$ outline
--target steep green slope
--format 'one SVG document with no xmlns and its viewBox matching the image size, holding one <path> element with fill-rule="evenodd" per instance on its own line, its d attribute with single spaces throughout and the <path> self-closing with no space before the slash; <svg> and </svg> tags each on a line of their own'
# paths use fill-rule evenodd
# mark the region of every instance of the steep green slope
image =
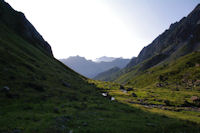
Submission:
<svg viewBox="0 0 200 133">
<path fill-rule="evenodd" d="M 22 12 L 18 12 L 13 9 L 8 3 L 4 2 L 4 0 L 0 0 L 0 21 L 6 26 L 12 29 L 12 31 L 16 33 L 19 36 L 31 44 L 35 46 L 44 52 L 49 55 L 53 55 L 51 49 L 51 47 L 43 38 L 34 27 L 26 18 L 24 14 Z"/>
<path fill-rule="evenodd" d="M 168 84 L 165 86 L 170 86 L 170 88 L 176 87 L 175 86 L 176 84 L 177 88 L 179 86 L 184 89 L 188 88 L 189 83 L 189 79 L 192 83 L 200 79 L 200 66 L 199 68 L 200 62 L 200 52 L 194 52 L 190 54 L 189 54 L 178 59 L 169 63 L 164 63 L 146 70 L 144 71 L 139 72 L 130 78 L 130 79 L 127 84 L 128 84 L 139 87 L 145 87 L 152 86 L 159 82 L 159 83 Z M 191 88 L 198 88 L 198 86 L 194 85 L 190 85 Z M 131 75 L 131 72 L 128 72 L 130 73 L 126 75 Z"/>
<path fill-rule="evenodd" d="M 164 114 L 170 117 L 184 119 L 195 122 L 200 123 L 199 115 L 200 115 L 199 109 L 200 105 L 200 99 L 199 101 L 200 95 L 200 52 L 194 52 L 172 62 L 159 65 L 146 70 L 147 71 L 135 71 L 142 66 L 136 66 L 133 71 L 128 72 L 125 76 L 120 78 L 118 82 L 125 82 L 124 86 L 116 83 L 105 82 L 95 81 L 91 81 L 108 93 L 117 100 L 124 103 L 134 107 L 138 107 L 138 106 L 144 110 L 150 110 L 148 111 Z"/>
<path fill-rule="evenodd" d="M 101 73 L 94 77 L 95 80 L 108 81 L 112 80 L 112 78 L 113 74 L 114 74 L 119 71 L 120 71 L 120 68 L 116 67 L 115 67 L 113 68 L 112 68 L 106 71 Z"/>
<path fill-rule="evenodd" d="M 125 85 L 130 86 L 139 90 L 137 91 L 145 92 L 146 98 L 150 98 L 151 99 L 146 101 L 149 102 L 151 101 L 153 103 L 154 98 L 151 98 L 152 95 L 159 95 L 155 98 L 160 99 L 161 99 L 161 101 L 156 103 L 164 104 L 164 101 L 167 100 L 172 103 L 170 104 L 173 105 L 183 105 L 188 102 L 188 106 L 199 106 L 199 101 L 194 104 L 192 103 L 191 98 L 192 96 L 196 96 L 200 97 L 200 91 L 199 93 L 200 87 L 200 52 L 195 52 L 169 63 L 167 63 L 154 67 L 143 72 L 138 73 L 130 72 L 126 74 L 126 77 L 133 77 L 125 83 L 127 84 Z M 163 89 L 164 94 L 160 95 L 159 91 L 162 91 Z M 123 76 L 121 80 L 120 78 L 119 81 L 123 81 Z"/>
<path fill-rule="evenodd" d="M 34 46 L 25 41 L 2 23 L 0 25 L 0 54 L 1 52 L 0 61 L 0 73 L 1 77 L 0 84 L 1 91 L 0 96 L 0 132 L 6 132 L 10 133 L 17 132 L 39 132 L 43 133 L 46 132 L 50 133 L 69 132 L 71 131 L 76 132 L 100 132 L 98 133 L 105 132 L 113 133 L 120 132 L 132 132 L 133 130 L 136 132 L 178 132 L 180 131 L 195 132 L 199 131 L 199 125 L 193 125 L 189 122 L 185 122 L 175 119 L 165 117 L 147 112 L 144 112 L 138 109 L 127 106 L 114 101 L 112 102 L 108 99 L 101 96 L 99 91 L 94 85 L 88 84 L 86 79 L 71 70 L 50 56 L 50 57 Z"/>
<path fill-rule="evenodd" d="M 73 71 L 55 59 L 49 54 L 48 55 L 45 48 L 30 42 L 23 37 L 11 27 L 10 27 L 0 20 L 0 76 L 1 74 L 0 83 L 0 132 L 5 133 L 59 133 L 63 132 L 67 133 L 71 132 L 76 133 L 86 133 L 90 132 L 101 133 L 117 133 L 144 132 L 200 132 L 200 127 L 197 123 L 193 123 L 189 121 L 184 121 L 174 118 L 169 118 L 165 116 L 145 111 L 125 105 L 116 101 L 110 101 L 110 99 L 101 96 L 101 89 L 97 88 L 94 84 L 89 84 L 87 79 Z"/>
</svg>

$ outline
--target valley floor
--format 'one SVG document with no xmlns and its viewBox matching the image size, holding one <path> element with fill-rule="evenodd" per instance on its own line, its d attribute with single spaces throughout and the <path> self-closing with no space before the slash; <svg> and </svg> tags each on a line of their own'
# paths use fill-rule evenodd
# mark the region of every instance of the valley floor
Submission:
<svg viewBox="0 0 200 133">
<path fill-rule="evenodd" d="M 162 116 L 186 121 L 191 122 L 196 125 L 200 125 L 200 108 L 195 106 L 191 104 L 189 106 L 190 100 L 188 103 L 184 103 L 185 97 L 186 96 L 187 96 L 189 100 L 191 96 L 199 94 L 195 91 L 190 91 L 192 90 L 184 91 L 174 91 L 170 92 L 167 88 L 158 88 L 150 89 L 134 88 L 130 86 L 123 86 L 119 84 L 110 82 L 106 82 L 90 80 L 90 82 L 96 84 L 100 89 L 102 93 L 107 93 L 107 98 L 115 97 L 114 98 L 115 100 L 121 103 L 123 103 L 131 107 L 140 109 L 145 112 L 149 112 L 158 114 Z"/>
</svg>

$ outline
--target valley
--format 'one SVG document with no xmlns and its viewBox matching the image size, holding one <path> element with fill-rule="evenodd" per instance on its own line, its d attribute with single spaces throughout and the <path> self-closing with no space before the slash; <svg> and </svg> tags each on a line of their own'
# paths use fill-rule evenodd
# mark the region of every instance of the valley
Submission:
<svg viewBox="0 0 200 133">
<path fill-rule="evenodd" d="M 76 72 L 55 58 L 50 45 L 27 19 L 23 13 L 16 11 L 7 3 L 3 0 L 0 0 L 0 99 L 0 133 L 132 133 L 196 133 L 200 132 L 200 54 L 199 50 L 200 38 L 200 27 L 199 23 L 200 13 L 200 5 L 199 4 L 189 16 L 180 21 L 178 24 L 172 25 L 170 29 L 165 32 L 148 46 L 143 49 L 137 58 L 135 57 L 130 60 L 123 60 L 120 68 L 113 66 L 102 72 L 96 80 L 88 78 Z M 188 36 L 193 35 L 192 39 Z"/>
</svg>

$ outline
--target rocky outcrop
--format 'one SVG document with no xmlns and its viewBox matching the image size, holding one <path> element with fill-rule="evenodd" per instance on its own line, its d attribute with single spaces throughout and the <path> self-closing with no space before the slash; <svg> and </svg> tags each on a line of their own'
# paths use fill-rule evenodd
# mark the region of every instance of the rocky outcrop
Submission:
<svg viewBox="0 0 200 133">
<path fill-rule="evenodd" d="M 3 0 L 0 0 L 0 23 L 2 23 L 4 24 L 11 29 L 18 35 L 31 44 L 32 44 L 40 49 L 49 55 L 53 56 L 53 54 L 51 48 L 51 47 L 43 38 L 29 21 L 28 21 L 23 13 L 15 11 L 10 5 Z"/>
</svg>

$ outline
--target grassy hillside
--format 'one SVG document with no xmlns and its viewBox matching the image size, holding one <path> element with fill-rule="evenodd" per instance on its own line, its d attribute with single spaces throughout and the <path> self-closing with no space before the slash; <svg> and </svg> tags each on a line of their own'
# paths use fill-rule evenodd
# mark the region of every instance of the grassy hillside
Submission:
<svg viewBox="0 0 200 133">
<path fill-rule="evenodd" d="M 170 118 L 157 114 L 143 111 L 139 109 L 130 107 L 126 105 L 108 99 L 101 96 L 100 91 L 93 84 L 89 84 L 88 80 L 74 72 L 52 57 L 47 55 L 33 45 L 29 44 L 2 23 L 0 23 L 0 54 L 0 76 L 1 74 L 0 85 L 1 90 L 0 95 L 0 132 L 13 133 L 13 132 L 44 133 L 75 132 L 73 133 L 80 132 L 110 133 L 123 132 L 173 132 L 198 132 L 200 129 L 199 125 L 186 121 Z"/>
<path fill-rule="evenodd" d="M 200 51 L 200 19 L 200 4 L 198 4 L 194 10 L 186 17 L 183 17 L 180 21 L 170 25 L 169 29 L 166 30 L 156 38 L 154 39 L 152 43 L 142 49 L 139 54 L 138 57 L 132 58 L 131 60 L 125 68 L 112 74 L 113 75 L 105 74 L 100 78 L 102 79 L 106 79 L 106 81 L 115 81 L 120 83 L 124 83 L 131 79 L 136 75 L 141 72 L 146 70 L 154 66 L 156 66 L 165 62 L 165 63 L 173 61 L 181 57 L 196 51 Z M 148 83 L 152 83 L 150 79 Z"/>
<path fill-rule="evenodd" d="M 116 67 L 114 67 L 106 71 L 99 74 L 92 79 L 104 81 L 108 81 L 112 80 L 112 77 L 115 76 L 116 73 L 120 71 L 120 68 Z"/>
<path fill-rule="evenodd" d="M 139 65 L 134 68 L 129 72 L 118 79 L 117 81 L 123 83 L 123 86 L 117 83 L 104 82 L 96 81 L 91 81 L 108 93 L 117 100 L 121 102 L 129 105 L 134 107 L 138 107 L 146 111 L 154 112 L 166 115 L 169 117 L 182 119 L 195 122 L 200 123 L 199 115 L 200 115 L 199 109 L 200 105 L 200 99 L 199 101 L 200 93 L 200 52 L 194 52 L 172 62 L 158 65 L 144 71 L 138 71 L 145 63 Z"/>
<path fill-rule="evenodd" d="M 191 132 L 191 133 L 200 131 L 200 127 L 197 121 L 190 120 L 187 119 L 184 121 L 177 117 L 172 118 L 167 115 L 159 114 L 121 103 L 119 103 L 124 101 L 111 101 L 108 97 L 104 97 L 100 94 L 105 90 L 99 88 L 94 84 L 88 82 L 89 80 L 73 71 L 60 62 L 55 59 L 50 55 L 45 52 L 44 48 L 36 44 L 32 44 L 16 32 L 12 27 L 8 27 L 3 21 L 0 21 L 0 76 L 1 74 L 0 83 L 0 133 L 91 133 L 115 133 L 146 132 L 172 132 Z"/>
</svg>

